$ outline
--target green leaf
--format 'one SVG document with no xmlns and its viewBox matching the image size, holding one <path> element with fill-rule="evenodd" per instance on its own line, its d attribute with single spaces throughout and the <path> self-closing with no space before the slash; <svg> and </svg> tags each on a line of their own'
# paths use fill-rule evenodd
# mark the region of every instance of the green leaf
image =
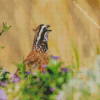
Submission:
<svg viewBox="0 0 100 100">
<path fill-rule="evenodd" d="M 1 46 L 0 49 L 6 48 L 5 47 L 5 46 Z"/>
<path fill-rule="evenodd" d="M 8 74 L 9 74 L 11 73 L 7 72 L 4 74 L 4 78 L 7 79 L 8 79 Z"/>
<path fill-rule="evenodd" d="M 21 72 L 20 78 L 25 78 L 25 74 L 24 63 L 23 61 L 19 64 L 14 61 L 12 62 L 18 67 Z"/>
<path fill-rule="evenodd" d="M 61 62 L 56 61 L 58 60 L 51 59 L 48 64 L 47 71 L 52 74 L 57 74 L 58 72 L 58 68 L 60 67 L 61 63 Z"/>
<path fill-rule="evenodd" d="M 7 27 L 6 22 L 4 23 L 3 21 L 3 29 L 1 33 L 0 31 L 0 36 L 1 36 L 3 32 L 7 31 L 11 26 Z"/>
<path fill-rule="evenodd" d="M 63 83 L 64 82 L 64 78 L 63 77 L 59 77 L 58 79 L 57 77 L 57 83 Z"/>
</svg>

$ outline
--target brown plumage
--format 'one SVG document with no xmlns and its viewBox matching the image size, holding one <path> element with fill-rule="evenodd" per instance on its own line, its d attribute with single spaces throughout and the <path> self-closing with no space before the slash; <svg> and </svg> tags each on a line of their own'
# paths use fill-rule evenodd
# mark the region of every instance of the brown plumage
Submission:
<svg viewBox="0 0 100 100">
<path fill-rule="evenodd" d="M 30 71 L 34 70 L 34 68 L 36 68 L 37 67 L 42 73 L 45 69 L 43 66 L 48 64 L 49 58 L 50 60 L 50 55 L 48 49 L 48 34 L 51 30 L 46 29 L 51 26 L 50 25 L 46 25 L 42 24 L 38 26 L 35 31 L 35 34 L 33 42 L 32 50 L 31 51 L 24 61 L 24 63 L 25 69 L 29 68 Z M 30 67 L 27 67 L 28 66 Z"/>
</svg>

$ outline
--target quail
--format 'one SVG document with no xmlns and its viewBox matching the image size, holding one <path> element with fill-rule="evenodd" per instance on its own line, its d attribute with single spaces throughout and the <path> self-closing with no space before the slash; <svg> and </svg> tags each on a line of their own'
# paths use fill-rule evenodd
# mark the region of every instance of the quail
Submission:
<svg viewBox="0 0 100 100">
<path fill-rule="evenodd" d="M 35 30 L 34 28 L 35 34 L 33 42 L 32 48 L 29 54 L 24 61 L 25 70 L 26 69 L 30 68 L 29 69 L 30 71 L 35 70 L 33 69 L 38 68 L 39 71 L 42 72 L 45 70 L 45 66 L 47 65 L 50 58 L 50 56 L 48 48 L 48 33 L 52 31 L 53 30 L 49 30 L 47 29 L 51 26 L 50 25 L 45 25 L 43 24 L 39 25 Z M 29 67 L 26 67 L 27 66 Z"/>
</svg>

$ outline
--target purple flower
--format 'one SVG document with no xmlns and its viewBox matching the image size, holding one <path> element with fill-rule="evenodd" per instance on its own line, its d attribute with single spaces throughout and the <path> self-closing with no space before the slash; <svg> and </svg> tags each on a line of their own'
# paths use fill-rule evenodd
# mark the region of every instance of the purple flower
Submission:
<svg viewBox="0 0 100 100">
<path fill-rule="evenodd" d="M 32 73 L 34 77 L 35 75 L 36 77 L 36 73 L 35 72 Z"/>
<path fill-rule="evenodd" d="M 59 95 L 57 95 L 56 98 L 56 100 L 62 100 L 61 96 Z"/>
<path fill-rule="evenodd" d="M 8 83 L 11 83 L 10 79 L 9 81 L 8 79 Z"/>
<path fill-rule="evenodd" d="M 51 55 L 51 58 L 56 60 L 60 58 L 59 56 L 55 56 Z"/>
<path fill-rule="evenodd" d="M 15 98 L 14 98 L 13 100 L 19 100 Z"/>
<path fill-rule="evenodd" d="M 29 71 L 25 73 L 27 74 L 26 75 L 28 76 L 31 72 Z"/>
<path fill-rule="evenodd" d="M 27 77 L 24 78 L 27 79 Z"/>
<path fill-rule="evenodd" d="M 53 93 L 54 89 L 53 86 L 52 88 L 51 86 L 50 89 Z"/>
<path fill-rule="evenodd" d="M 13 79 L 14 84 L 15 83 L 20 81 L 21 79 L 18 77 L 17 77 Z"/>
<path fill-rule="evenodd" d="M 38 79 L 37 77 L 36 81 L 40 81 L 39 77 Z"/>
<path fill-rule="evenodd" d="M 2 76 L 2 80 L 4 77 L 5 76 Z"/>
<path fill-rule="evenodd" d="M 6 82 L 0 82 L 0 86 L 5 87 L 6 86 Z"/>
<path fill-rule="evenodd" d="M 29 88 L 32 88 L 32 85 L 30 85 Z"/>
<path fill-rule="evenodd" d="M 3 89 L 0 89 L 0 100 L 7 100 L 6 94 Z"/>
<path fill-rule="evenodd" d="M 47 67 L 45 63 L 43 66 L 43 68 L 46 68 Z"/>
<path fill-rule="evenodd" d="M 3 75 L 6 71 L 4 68 L 2 71 Z"/>
<path fill-rule="evenodd" d="M 45 74 L 48 72 L 44 71 L 42 72 Z"/>
<path fill-rule="evenodd" d="M 13 78 L 17 78 L 18 76 L 15 74 L 11 74 L 12 79 Z"/>
<path fill-rule="evenodd" d="M 66 73 L 67 71 L 68 73 L 68 69 L 66 68 L 61 68 L 62 71 Z"/>
</svg>

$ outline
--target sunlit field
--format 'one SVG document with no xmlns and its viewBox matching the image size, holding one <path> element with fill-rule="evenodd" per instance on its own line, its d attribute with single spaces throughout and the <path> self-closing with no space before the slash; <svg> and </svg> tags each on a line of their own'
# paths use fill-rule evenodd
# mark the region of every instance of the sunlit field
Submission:
<svg viewBox="0 0 100 100">
<path fill-rule="evenodd" d="M 46 68 L 46 71 L 42 72 L 42 73 L 39 71 L 34 72 L 34 70 L 30 72 L 31 71 L 25 71 L 23 61 L 22 61 L 18 64 L 19 63 L 15 63 L 20 70 L 21 72 L 20 74 L 14 73 L 12 74 L 5 69 L 1 66 L 0 69 L 0 100 L 87 100 L 85 99 L 90 100 L 94 98 L 95 100 L 99 100 L 100 98 L 99 92 L 100 90 L 100 56 L 98 56 L 96 61 L 92 68 L 85 67 L 85 68 L 80 70 L 79 56 L 78 51 L 76 47 L 72 41 L 72 46 L 75 56 L 76 63 L 75 65 L 73 61 L 69 66 L 64 66 L 64 62 L 62 62 L 58 56 L 51 56 L 51 60 L 49 61 L 48 65 L 44 65 L 44 68 Z M 0 32 L 0 36 L 12 26 L 7 27 L 6 23 L 3 23 L 3 29 L 1 33 Z M 99 47 L 97 47 L 97 53 L 99 53 Z M 5 47 L 1 46 L 0 48 L 2 49 Z"/>
</svg>

